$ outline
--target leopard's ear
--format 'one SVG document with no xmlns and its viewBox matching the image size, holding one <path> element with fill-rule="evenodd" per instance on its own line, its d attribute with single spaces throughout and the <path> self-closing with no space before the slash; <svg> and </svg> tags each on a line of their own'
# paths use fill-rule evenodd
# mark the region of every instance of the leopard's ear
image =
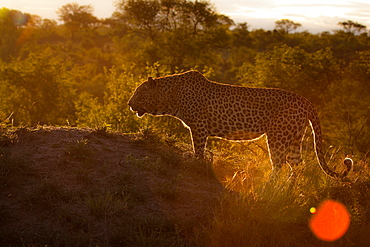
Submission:
<svg viewBox="0 0 370 247">
<path fill-rule="evenodd" d="M 155 87 L 156 86 L 156 82 L 152 77 L 148 77 L 148 82 L 151 87 Z"/>
</svg>

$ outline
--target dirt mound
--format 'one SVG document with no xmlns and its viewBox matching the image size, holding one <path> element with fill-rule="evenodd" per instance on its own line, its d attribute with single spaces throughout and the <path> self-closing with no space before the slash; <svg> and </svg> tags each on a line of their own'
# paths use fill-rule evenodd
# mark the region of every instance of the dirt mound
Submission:
<svg viewBox="0 0 370 247">
<path fill-rule="evenodd" d="M 166 141 L 150 134 L 125 134 L 87 129 L 48 127 L 33 129 L 20 129 L 12 131 L 3 131 L 0 142 L 0 184 L 1 188 L 0 209 L 0 242 L 2 246 L 15 245 L 89 246 L 169 246 L 189 246 L 196 233 L 195 228 L 204 223 L 214 211 L 224 188 L 206 164 L 183 158 L 183 149 L 178 148 L 174 142 Z"/>
</svg>

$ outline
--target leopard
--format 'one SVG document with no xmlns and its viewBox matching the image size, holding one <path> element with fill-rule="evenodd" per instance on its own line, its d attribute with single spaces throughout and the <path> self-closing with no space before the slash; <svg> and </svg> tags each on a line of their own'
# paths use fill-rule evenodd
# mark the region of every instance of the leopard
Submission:
<svg viewBox="0 0 370 247">
<path fill-rule="evenodd" d="M 307 128 L 311 127 L 313 134 L 314 153 L 323 172 L 331 177 L 341 179 L 345 178 L 352 169 L 354 163 L 350 157 L 346 157 L 343 162 L 346 169 L 341 173 L 336 172 L 327 165 L 324 156 L 322 140 L 322 131 L 318 115 L 312 103 L 304 97 L 294 92 L 277 88 L 248 87 L 239 85 L 225 84 L 212 81 L 196 70 L 191 70 L 186 72 L 156 78 L 150 77 L 136 88 L 128 102 L 128 106 L 139 117 L 148 114 L 155 116 L 171 116 L 180 120 L 190 131 L 194 156 L 198 159 L 204 159 L 206 145 L 208 137 L 216 137 L 233 141 L 253 141 L 265 135 L 273 174 L 277 174 L 286 163 L 292 169 L 302 163 L 302 142 Z"/>
</svg>

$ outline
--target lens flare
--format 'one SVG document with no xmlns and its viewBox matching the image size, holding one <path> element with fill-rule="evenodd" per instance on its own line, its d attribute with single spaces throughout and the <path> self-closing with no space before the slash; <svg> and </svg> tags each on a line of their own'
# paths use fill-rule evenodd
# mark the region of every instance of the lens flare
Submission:
<svg viewBox="0 0 370 247">
<path fill-rule="evenodd" d="M 316 209 L 315 207 L 311 207 L 310 209 L 310 213 L 315 214 L 317 210 Z"/>
<path fill-rule="evenodd" d="M 318 238 L 324 241 L 334 241 L 342 237 L 347 231 L 349 227 L 350 223 L 350 215 L 348 211 L 345 206 L 341 203 L 333 200 L 325 200 L 317 209 L 313 207 L 309 210 L 313 214 L 309 222 L 309 226 L 314 235 Z"/>
<path fill-rule="evenodd" d="M 22 13 L 17 11 L 12 11 L 14 12 L 10 12 L 10 17 L 15 25 L 18 26 L 26 25 L 29 20 L 29 15 L 25 14 Z"/>
</svg>

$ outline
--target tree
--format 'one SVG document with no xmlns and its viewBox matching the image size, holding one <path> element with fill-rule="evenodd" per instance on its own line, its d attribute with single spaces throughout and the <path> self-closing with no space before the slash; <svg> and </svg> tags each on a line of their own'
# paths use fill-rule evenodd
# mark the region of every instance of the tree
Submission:
<svg viewBox="0 0 370 247">
<path fill-rule="evenodd" d="M 250 33 L 248 29 L 248 24 L 244 22 L 245 23 L 238 23 L 236 27 L 232 30 L 233 42 L 233 46 L 251 46 L 252 40 L 250 36 Z"/>
<path fill-rule="evenodd" d="M 66 5 L 65 5 L 60 8 L 56 11 L 58 15 L 60 20 L 64 22 L 65 26 L 70 30 L 72 34 L 72 38 L 74 38 L 76 33 L 80 29 L 82 28 L 87 29 L 92 26 L 99 21 L 98 20 L 93 14 L 94 8 L 90 5 L 83 5 L 81 6 L 76 3 L 71 3 Z"/>
<path fill-rule="evenodd" d="M 296 23 L 288 19 L 283 19 L 275 22 L 275 29 L 287 34 L 293 31 L 302 26 L 300 23 Z"/>
<path fill-rule="evenodd" d="M 54 20 L 46 19 L 42 19 L 40 23 L 38 23 L 40 29 L 44 31 L 49 31 L 55 29 L 57 25 L 57 22 Z"/>
<path fill-rule="evenodd" d="M 342 22 L 340 22 L 337 24 L 343 27 L 346 32 L 351 33 L 355 35 L 356 34 L 360 34 L 361 32 L 366 30 L 366 26 L 361 24 L 357 22 L 354 22 L 350 20 Z"/>
<path fill-rule="evenodd" d="M 117 11 L 113 15 L 116 20 L 122 22 L 126 25 L 133 31 L 140 35 L 142 35 L 148 38 L 154 39 L 156 33 L 158 29 L 158 24 L 157 17 L 160 10 L 160 4 L 157 0 L 152 1 L 144 0 L 130 0 L 126 1 L 121 1 L 117 3 Z"/>
<path fill-rule="evenodd" d="M 142 52 L 137 54 L 135 61 L 141 60 L 146 63 L 153 64 L 159 61 L 163 65 L 168 65 L 173 73 L 179 68 L 192 68 L 198 65 L 203 66 L 211 64 L 217 56 L 214 51 L 227 46 L 230 38 L 228 34 L 229 28 L 233 23 L 231 19 L 218 13 L 210 3 L 206 1 L 172 0 L 153 1 L 151 0 L 130 0 L 119 2 L 117 10 L 114 14 L 113 17 L 119 25 L 120 30 L 125 30 L 120 34 L 126 37 L 122 39 L 122 44 L 129 45 L 124 48 L 126 51 L 138 46 L 140 46 Z M 134 38 L 134 42 L 127 44 L 127 39 Z"/>
</svg>

